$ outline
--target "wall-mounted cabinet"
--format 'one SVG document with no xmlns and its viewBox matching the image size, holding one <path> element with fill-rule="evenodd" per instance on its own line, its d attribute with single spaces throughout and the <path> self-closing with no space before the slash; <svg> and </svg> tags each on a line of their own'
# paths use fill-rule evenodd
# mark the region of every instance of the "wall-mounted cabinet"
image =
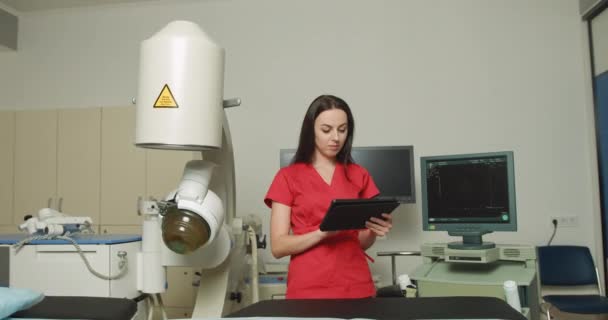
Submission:
<svg viewBox="0 0 608 320">
<path fill-rule="evenodd" d="M 42 208 L 50 206 L 56 197 L 57 175 L 57 110 L 40 111 L 16 111 L 16 136 L 14 172 L 15 176 L 14 193 L 14 211 L 13 220 L 16 225 L 22 223 L 24 216 L 29 214 L 34 215 Z"/>
<path fill-rule="evenodd" d="M 99 223 L 100 131 L 100 108 L 78 109 L 22 111 L 16 111 L 14 173 L 14 208 L 13 223 L 20 224 L 26 214 L 36 214 L 39 209 L 49 206 L 71 215 L 90 216 L 95 224 Z"/>
<path fill-rule="evenodd" d="M 134 144 L 135 107 L 120 107 L 18 111 L 0 112 L 0 142 L 4 147 L 0 157 L 0 203 L 4 204 L 0 216 L 0 225 L 16 231 L 13 226 L 22 223 L 24 215 L 35 214 L 42 208 L 49 206 L 70 215 L 91 217 L 95 225 L 94 230 L 105 234 L 121 228 L 141 233 L 141 218 L 137 213 L 138 200 L 154 197 L 161 200 L 178 185 L 186 162 L 194 158 L 195 153 L 183 151 L 149 150 L 136 148 Z"/>
<path fill-rule="evenodd" d="M 61 204 L 61 210 L 70 215 L 91 217 L 94 224 L 100 224 L 100 164 L 101 108 L 90 108 L 88 109 L 77 109 L 59 110 L 58 115 L 57 166 L 57 192 L 58 200 Z"/>
<path fill-rule="evenodd" d="M 142 219 L 137 210 L 138 200 L 149 198 L 164 199 L 167 194 L 178 187 L 186 162 L 195 158 L 197 153 L 182 151 L 150 150 L 136 148 L 134 144 L 135 107 L 97 108 L 0 112 L 0 142 L 4 147 L 0 157 L 0 202 L 5 213 L 0 214 L 0 233 L 17 233 L 15 225 L 22 223 L 24 214 L 37 214 L 39 209 L 49 206 L 70 215 L 91 217 L 95 225 L 94 230 L 102 234 L 142 234 Z M 187 317 L 191 315 L 196 288 L 192 286 L 193 268 L 168 268 L 169 290 L 163 295 L 169 310 L 176 315 Z"/>
</svg>

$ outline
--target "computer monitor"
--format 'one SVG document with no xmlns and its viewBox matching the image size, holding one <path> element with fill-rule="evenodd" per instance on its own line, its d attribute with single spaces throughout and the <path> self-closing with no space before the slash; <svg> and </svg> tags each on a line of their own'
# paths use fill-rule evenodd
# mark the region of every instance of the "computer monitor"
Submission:
<svg viewBox="0 0 608 320">
<path fill-rule="evenodd" d="M 351 153 L 354 161 L 368 170 L 380 192 L 378 198 L 395 199 L 402 203 L 415 203 L 415 188 L 413 150 L 413 146 L 375 146 L 373 147 L 353 147 Z M 282 149 L 280 152 L 280 166 L 283 167 L 292 163 L 295 153 L 295 149 Z"/>
<path fill-rule="evenodd" d="M 488 153 L 421 157 L 421 175 L 423 231 L 448 231 L 449 235 L 463 237 L 463 241 L 447 244 L 449 248 L 466 249 L 481 249 L 494 247 L 494 243 L 484 243 L 481 235 L 495 231 L 517 231 L 513 152 L 495 152 Z"/>
</svg>

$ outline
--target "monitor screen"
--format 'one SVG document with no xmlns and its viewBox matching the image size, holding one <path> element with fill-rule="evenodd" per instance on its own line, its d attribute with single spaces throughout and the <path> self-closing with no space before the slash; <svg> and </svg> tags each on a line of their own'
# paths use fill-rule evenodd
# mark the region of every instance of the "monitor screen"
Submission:
<svg viewBox="0 0 608 320">
<path fill-rule="evenodd" d="M 447 231 L 452 235 L 479 235 L 479 241 L 484 233 L 496 231 L 517 231 L 513 156 L 513 152 L 496 152 L 491 153 L 422 157 L 421 163 L 423 230 L 428 231 Z"/>
<path fill-rule="evenodd" d="M 415 203 L 415 187 L 413 159 L 413 146 L 379 146 L 377 147 L 353 147 L 351 154 L 355 162 L 367 169 L 377 186 L 380 192 L 379 198 L 395 199 L 403 203 Z M 280 163 L 281 167 L 290 165 L 295 154 L 295 149 L 282 149 L 280 153 Z"/>
</svg>

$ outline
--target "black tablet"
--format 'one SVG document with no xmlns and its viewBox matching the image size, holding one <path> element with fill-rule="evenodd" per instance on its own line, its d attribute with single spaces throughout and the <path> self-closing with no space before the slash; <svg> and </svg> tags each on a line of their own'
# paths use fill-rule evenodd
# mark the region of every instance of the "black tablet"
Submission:
<svg viewBox="0 0 608 320">
<path fill-rule="evenodd" d="M 320 231 L 352 230 L 350 229 L 366 229 L 365 222 L 372 217 L 382 218 L 381 213 L 391 213 L 394 209 L 398 207 L 400 203 L 396 200 L 380 199 L 334 199 L 331 204 L 320 226 Z"/>
</svg>

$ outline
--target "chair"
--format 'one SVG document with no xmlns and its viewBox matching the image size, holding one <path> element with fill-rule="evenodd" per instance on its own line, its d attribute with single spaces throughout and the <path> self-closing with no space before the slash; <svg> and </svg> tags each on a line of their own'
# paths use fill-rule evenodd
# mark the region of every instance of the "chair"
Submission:
<svg viewBox="0 0 608 320">
<path fill-rule="evenodd" d="M 573 287 L 578 286 L 593 285 L 597 287 L 599 294 L 554 294 L 543 296 L 543 300 L 560 311 L 565 312 L 579 314 L 599 314 L 608 313 L 608 298 L 603 296 L 602 290 L 599 280 L 599 275 L 590 252 L 588 248 L 583 246 L 542 246 L 538 247 L 538 260 L 541 286 L 554 286 Z M 551 320 L 550 307 L 546 308 L 547 319 Z"/>
</svg>

